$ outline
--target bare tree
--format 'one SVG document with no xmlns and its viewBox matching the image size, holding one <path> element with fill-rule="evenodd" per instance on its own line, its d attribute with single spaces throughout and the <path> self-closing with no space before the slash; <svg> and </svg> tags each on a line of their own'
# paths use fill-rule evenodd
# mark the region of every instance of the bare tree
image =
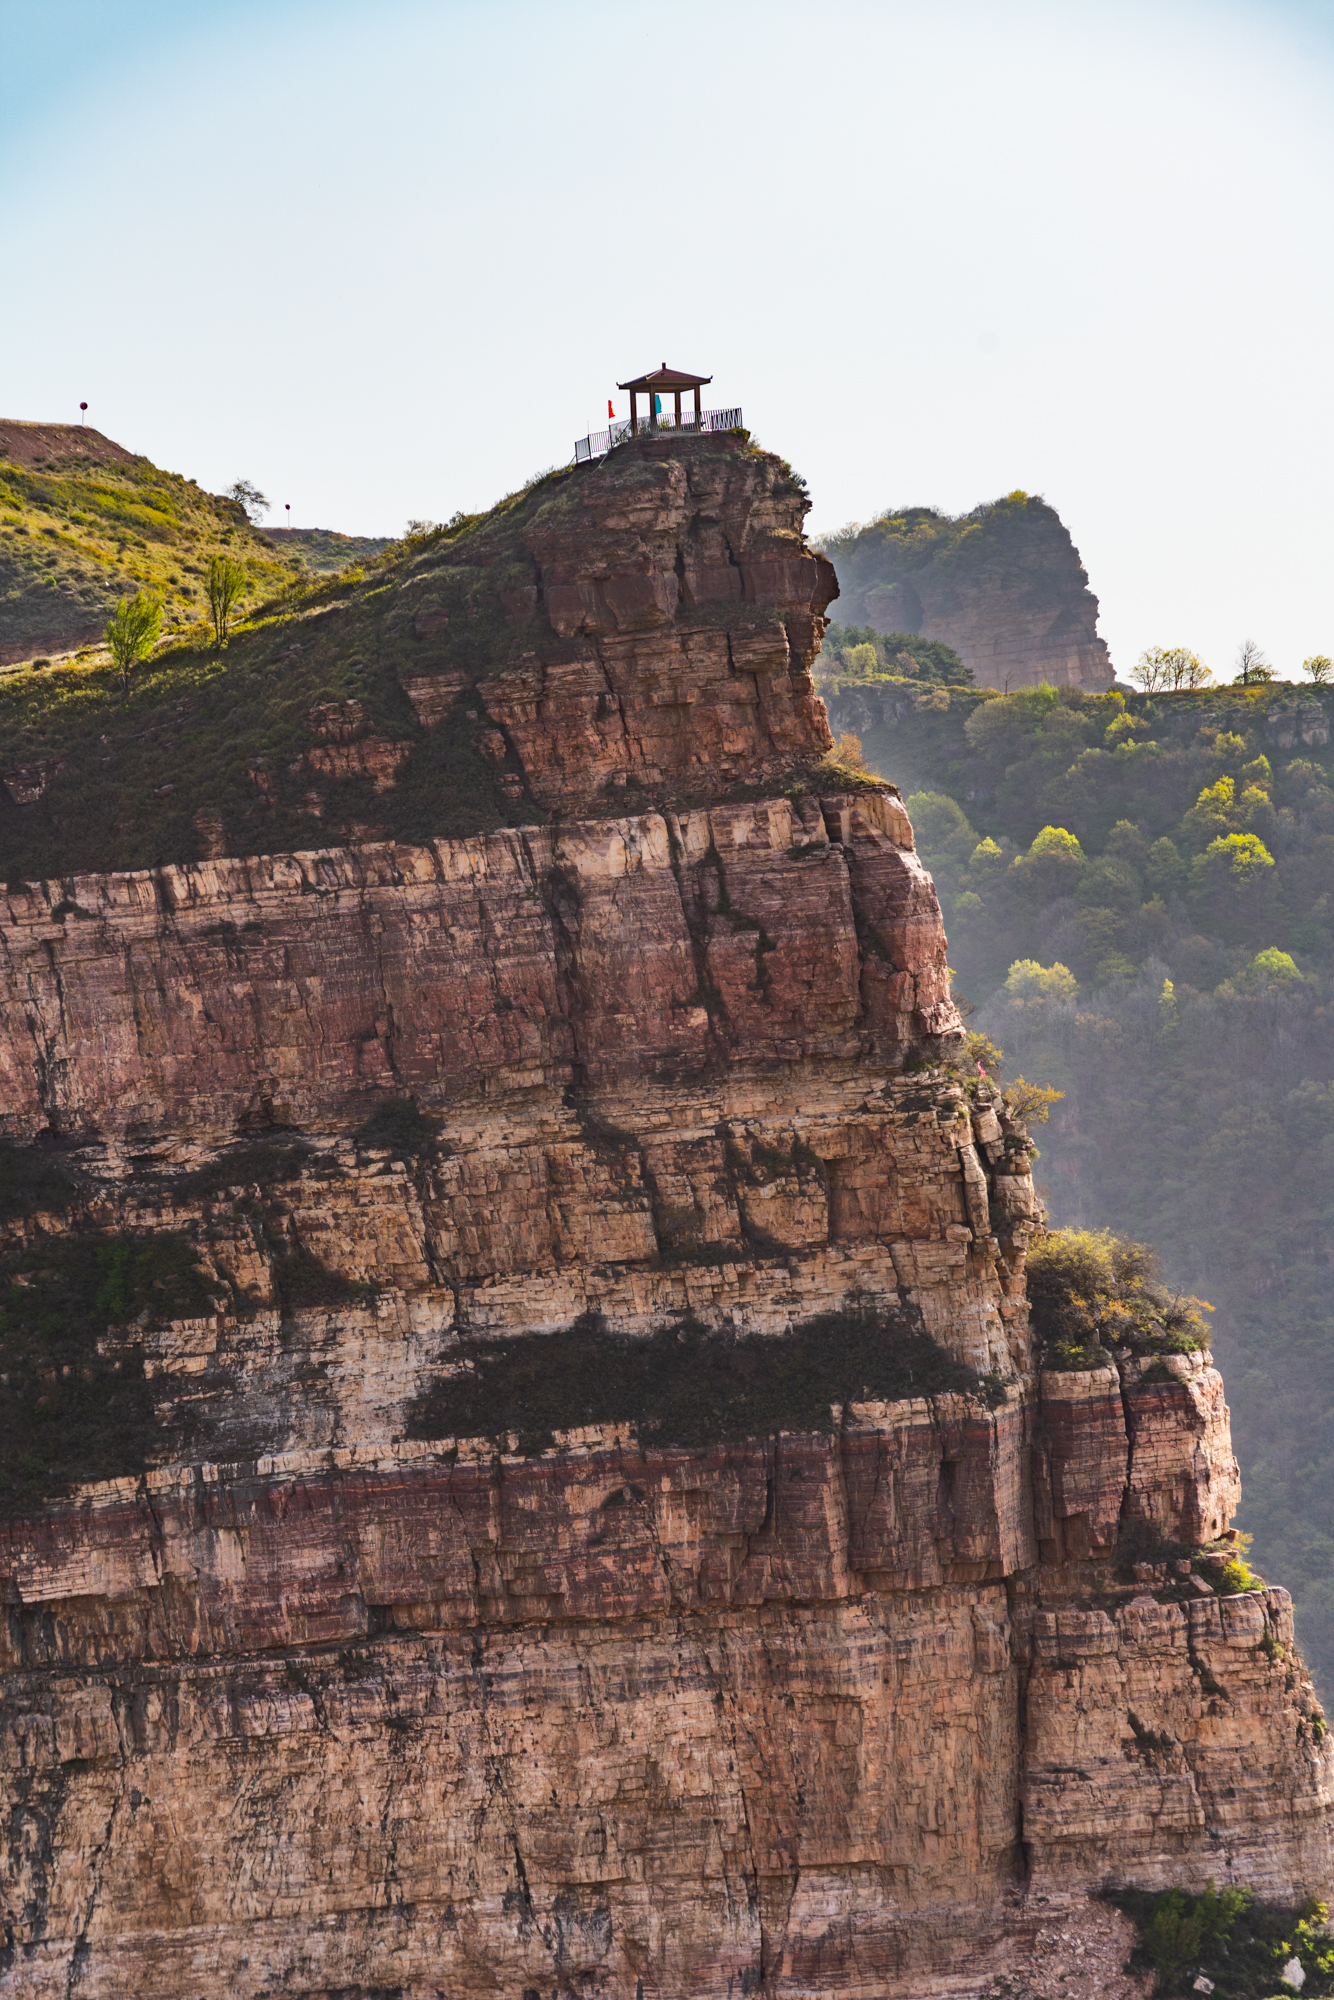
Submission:
<svg viewBox="0 0 1334 2000">
<path fill-rule="evenodd" d="M 238 479 L 227 490 L 226 497 L 236 502 L 242 506 L 252 524 L 258 523 L 269 510 L 270 502 L 258 487 L 248 480 Z"/>
<path fill-rule="evenodd" d="M 114 665 L 122 676 L 123 699 L 128 700 L 131 674 L 135 666 L 149 657 L 160 633 L 162 613 L 160 600 L 137 592 L 133 597 L 121 599 L 115 607 L 106 627 L 105 636 Z"/>
<path fill-rule="evenodd" d="M 243 567 L 225 555 L 215 554 L 210 557 L 206 583 L 206 593 L 218 648 L 226 647 L 235 606 L 249 583 Z"/>
<path fill-rule="evenodd" d="M 1328 685 L 1334 677 L 1334 661 L 1329 656 L 1315 655 L 1303 660 L 1302 669 L 1316 685 Z"/>
<path fill-rule="evenodd" d="M 1213 679 L 1212 672 L 1189 647 L 1149 647 L 1141 655 L 1129 677 L 1146 692 L 1175 691 L 1197 689 L 1208 685 Z"/>
<path fill-rule="evenodd" d="M 1247 685 L 1274 681 L 1276 675 L 1263 650 L 1253 639 L 1247 638 L 1239 645 L 1236 661 L 1237 671 L 1233 685 Z"/>
</svg>

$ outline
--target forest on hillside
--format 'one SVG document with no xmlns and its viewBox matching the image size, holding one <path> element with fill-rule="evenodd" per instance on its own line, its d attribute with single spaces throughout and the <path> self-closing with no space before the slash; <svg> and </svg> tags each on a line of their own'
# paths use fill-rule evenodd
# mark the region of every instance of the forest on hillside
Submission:
<svg viewBox="0 0 1334 2000">
<path fill-rule="evenodd" d="M 1146 696 L 1032 688 L 1006 696 L 879 669 L 833 659 L 825 690 L 835 729 L 857 734 L 869 765 L 901 787 L 943 904 L 957 995 L 972 1009 L 969 1025 L 1004 1051 L 1005 1074 L 1064 1092 L 1040 1138 L 1039 1177 L 1053 1224 L 1107 1225 L 1159 1245 L 1171 1284 L 1212 1303 L 1215 1351 L 1225 1371 L 1245 1492 L 1239 1524 L 1255 1534 L 1255 1563 L 1294 1591 L 1303 1646 L 1325 1688 L 1334 1689 L 1334 942 L 1334 690 L 1278 683 Z"/>
</svg>

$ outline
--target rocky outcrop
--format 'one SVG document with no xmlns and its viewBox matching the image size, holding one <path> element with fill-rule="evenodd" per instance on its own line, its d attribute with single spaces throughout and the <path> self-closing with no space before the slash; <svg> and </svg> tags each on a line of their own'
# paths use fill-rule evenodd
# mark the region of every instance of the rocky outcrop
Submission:
<svg viewBox="0 0 1334 2000">
<path fill-rule="evenodd" d="M 818 568 L 782 579 L 787 668 L 744 676 L 733 644 L 772 553 L 773 522 L 709 539 L 729 505 L 730 445 L 712 498 L 646 453 L 641 515 L 582 526 L 597 565 L 550 532 L 541 579 L 584 662 L 567 682 L 555 644 L 486 698 L 429 655 L 459 609 L 426 553 L 409 694 L 433 729 L 468 698 L 526 787 L 549 786 L 553 822 L 448 840 L 392 841 L 11 886 L 0 923 L 2 1423 L 15 1446 L 0 1475 L 1 1988 L 26 2000 L 559 1997 L 660 2000 L 747 1993 L 866 2000 L 1047 1990 L 1102 1954 L 1101 1993 L 1123 1992 L 1124 1927 L 1087 1895 L 1102 1883 L 1241 1882 L 1288 1897 L 1328 1886 L 1334 1763 L 1279 1589 L 1222 1597 L 1179 1549 L 1225 1536 L 1238 1488 L 1221 1382 L 1205 1353 L 1071 1374 L 1040 1370 L 1030 1340 L 1023 1260 L 1038 1218 L 1027 1137 L 990 1084 L 961 1065 L 937 903 L 892 788 L 808 789 L 825 726 L 791 671 L 798 597 L 821 599 Z M 723 791 L 730 729 L 784 782 L 781 795 L 605 814 L 640 771 Z M 313 749 L 348 757 L 382 740 L 358 696 L 312 715 Z M 725 649 L 690 651 L 707 589 L 723 592 Z M 568 707 L 590 663 L 618 682 L 615 704 Z M 662 644 L 699 665 L 699 679 L 656 679 Z"/>
<path fill-rule="evenodd" d="M 0 1057 L 5 1129 L 17 1139 L 50 1130 L 128 1149 L 169 1137 L 181 1147 L 274 1127 L 319 1128 L 364 1118 L 387 1091 L 413 1094 L 424 1109 L 457 1111 L 505 1092 L 655 1084 L 743 1064 L 902 1059 L 922 1041 L 956 1032 L 935 892 L 914 853 L 906 814 L 890 790 L 767 800 L 753 805 L 536 829 L 414 848 L 379 845 L 32 885 L 8 895 L 0 985 Z"/>
<path fill-rule="evenodd" d="M 810 674 L 837 585 L 832 566 L 804 543 L 805 492 L 780 462 L 734 439 L 636 441 L 606 462 L 565 474 L 517 524 L 480 542 L 447 543 L 417 560 L 388 622 L 391 637 L 411 632 L 411 650 L 401 674 L 418 719 L 429 730 L 483 716 L 482 751 L 545 809 L 569 814 L 605 806 L 609 798 L 663 791 L 707 799 L 732 782 L 764 783 L 827 749 L 832 738 Z M 513 637 L 479 672 L 469 627 L 490 615 Z"/>
<path fill-rule="evenodd" d="M 1097 692 L 1112 686 L 1113 672 L 1105 643 L 1097 633 L 1098 604 L 1069 533 L 1053 509 L 1038 497 L 1018 493 L 957 518 L 924 507 L 904 510 L 833 538 L 827 545 L 837 564 L 842 591 L 841 618 L 882 631 L 914 634 L 952 646 L 981 685 L 1007 692 L 1026 686 L 1075 684 Z"/>
</svg>

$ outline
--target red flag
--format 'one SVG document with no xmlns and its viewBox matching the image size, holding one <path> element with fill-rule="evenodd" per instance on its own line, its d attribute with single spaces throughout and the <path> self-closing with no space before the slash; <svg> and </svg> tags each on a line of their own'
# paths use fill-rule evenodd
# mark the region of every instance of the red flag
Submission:
<svg viewBox="0 0 1334 2000">
<path fill-rule="evenodd" d="M 609 398 L 608 407 L 608 411 L 609 419 L 614 419 L 614 407 L 612 402 Z"/>
</svg>

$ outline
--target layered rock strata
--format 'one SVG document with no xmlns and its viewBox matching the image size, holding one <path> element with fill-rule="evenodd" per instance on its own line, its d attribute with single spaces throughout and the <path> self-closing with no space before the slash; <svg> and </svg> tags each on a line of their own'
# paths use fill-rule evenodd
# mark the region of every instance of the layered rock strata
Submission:
<svg viewBox="0 0 1334 2000">
<path fill-rule="evenodd" d="M 547 810 L 566 814 L 606 807 L 608 796 L 671 790 L 711 798 L 734 781 L 765 782 L 829 748 L 832 737 L 810 673 L 837 585 L 832 565 L 803 542 L 802 523 L 810 501 L 784 464 L 733 439 L 699 440 L 638 441 L 608 461 L 566 475 L 519 523 L 429 551 L 414 564 L 385 623 L 386 640 L 404 662 L 399 673 L 420 723 L 428 730 L 480 723 L 479 747 L 512 786 Z M 479 621 L 497 624 L 500 659 L 479 653 L 473 637 Z"/>
<path fill-rule="evenodd" d="M 1225 1536 L 1238 1486 L 1221 1383 L 1205 1353 L 1053 1375 L 1034 1357 L 1022 1271 L 1036 1216 L 1027 1137 L 990 1084 L 960 1066 L 937 902 L 892 789 L 808 791 L 412 844 L 382 843 L 14 887 L 0 929 L 0 1103 L 36 1193 L 0 1226 L 9 1314 L 70 1268 L 95 1271 L 97 1322 L 84 1353 L 0 1384 L 33 1420 L 87 1379 L 146 1413 L 121 1462 L 14 1475 L 0 1532 L 0 1783 L 5 1815 L 0 1991 L 30 2000 L 535 1996 L 978 1996 L 1049 1952 L 1052 1919 L 1102 1884 L 1237 1881 L 1289 1898 L 1330 1883 L 1331 1754 L 1279 1589 L 1222 1598 L 1173 1551 Z M 447 1425 L 452 1394 L 613 1333 L 638 1344 L 721 1336 L 780 1375 L 813 1326 L 862 1330 L 853 1376 L 798 1420 L 667 1435 L 651 1407 L 595 1419 L 557 1379 L 530 1424 Z M 955 1387 L 871 1392 L 882 1363 L 931 1350 Z M 193 1306 L 169 1309 L 150 1276 L 190 1266 Z M 360 717 L 344 707 L 322 719 L 328 745 L 356 750 Z M 606 786 L 599 750 L 559 797 Z M 602 617 L 593 583 L 568 616 Z"/>
<path fill-rule="evenodd" d="M 1037 496 L 1016 493 L 955 518 L 928 508 L 904 509 L 832 540 L 844 589 L 840 615 L 851 624 L 868 623 L 880 631 L 913 634 L 951 646 L 982 685 L 1008 692 L 1027 686 L 1072 684 L 1102 692 L 1112 685 L 1113 671 L 1106 644 L 1097 631 L 1098 603 L 1069 532 L 1054 510 Z"/>
</svg>

